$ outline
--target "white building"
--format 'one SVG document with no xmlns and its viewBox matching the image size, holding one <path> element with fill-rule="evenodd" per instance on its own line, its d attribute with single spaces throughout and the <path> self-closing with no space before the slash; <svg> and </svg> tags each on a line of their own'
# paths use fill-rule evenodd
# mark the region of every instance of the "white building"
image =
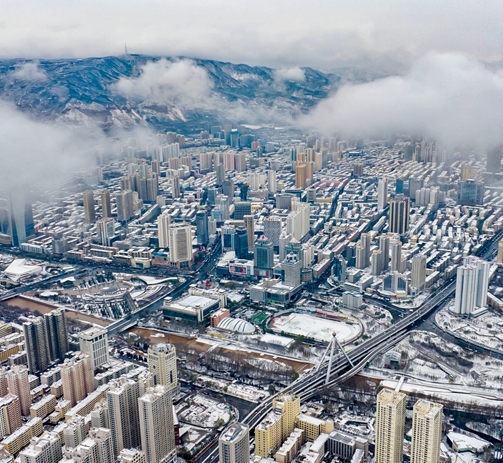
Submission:
<svg viewBox="0 0 503 463">
<path fill-rule="evenodd" d="M 454 309 L 455 313 L 461 316 L 470 316 L 476 308 L 485 308 L 487 305 L 487 294 L 489 282 L 490 263 L 473 256 L 465 258 L 462 266 L 458 267 L 457 273 L 456 288 L 455 305 Z"/>
<path fill-rule="evenodd" d="M 183 224 L 171 224 L 168 228 L 169 259 L 171 263 L 180 267 L 184 264 L 190 264 L 192 260 L 192 239 L 191 226 Z"/>
<path fill-rule="evenodd" d="M 225 430 L 221 435 L 219 439 L 219 463 L 249 463 L 250 459 L 249 436 L 249 429 L 247 425 L 236 423 Z"/>
<path fill-rule="evenodd" d="M 156 380 L 156 384 L 160 384 L 168 387 L 168 389 L 172 390 L 176 389 L 178 384 L 177 373 L 176 350 L 174 345 L 163 343 L 157 343 L 149 347 L 148 352 L 148 366 L 150 371 L 155 374 Z"/>
<path fill-rule="evenodd" d="M 381 211 L 385 209 L 388 203 L 388 197 L 387 199 L 388 191 L 388 187 L 387 180 L 382 178 L 378 180 L 378 211 Z"/>
<path fill-rule="evenodd" d="M 171 223 L 171 215 L 167 213 L 163 213 L 163 214 L 159 216 L 157 220 L 158 232 L 158 245 L 160 249 L 169 248 L 168 228 Z"/>
<path fill-rule="evenodd" d="M 80 350 L 85 353 L 88 353 L 91 357 L 92 364 L 94 369 L 109 361 L 108 346 L 108 339 L 107 330 L 97 326 L 88 329 L 79 333 Z"/>
<path fill-rule="evenodd" d="M 62 446 L 60 436 L 56 433 L 46 431 L 41 436 L 32 438 L 29 446 L 24 449 L 19 453 L 19 457 L 22 463 L 58 463 L 62 458 Z"/>
</svg>

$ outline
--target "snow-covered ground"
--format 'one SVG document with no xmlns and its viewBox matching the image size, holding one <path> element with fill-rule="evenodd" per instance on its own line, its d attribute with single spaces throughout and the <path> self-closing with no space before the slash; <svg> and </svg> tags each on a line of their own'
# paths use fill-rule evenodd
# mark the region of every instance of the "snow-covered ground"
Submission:
<svg viewBox="0 0 503 463">
<path fill-rule="evenodd" d="M 309 314 L 299 313 L 293 313 L 275 318 L 272 324 L 273 331 L 282 332 L 313 338 L 319 341 L 324 341 L 329 342 L 332 338 L 332 333 L 336 333 L 339 343 L 348 343 L 360 336 L 361 332 L 361 328 L 359 324 L 350 324 L 343 322 L 321 318 Z"/>
<path fill-rule="evenodd" d="M 213 428 L 219 425 L 227 423 L 231 417 L 230 411 L 226 404 L 214 400 L 201 394 L 197 394 L 190 401 L 191 405 L 178 413 L 178 417 L 181 422 L 185 422 L 207 428 Z"/>
</svg>

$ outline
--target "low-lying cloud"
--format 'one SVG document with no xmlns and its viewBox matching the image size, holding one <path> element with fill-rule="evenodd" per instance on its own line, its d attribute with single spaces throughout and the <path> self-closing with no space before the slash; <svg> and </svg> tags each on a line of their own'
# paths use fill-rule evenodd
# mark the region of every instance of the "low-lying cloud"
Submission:
<svg viewBox="0 0 503 463">
<path fill-rule="evenodd" d="M 277 82 L 283 82 L 287 81 L 292 82 L 305 82 L 305 71 L 299 67 L 294 67 L 292 68 L 281 68 L 274 71 L 274 80 Z"/>
<path fill-rule="evenodd" d="M 135 78 L 121 78 L 114 86 L 115 90 L 122 95 L 133 100 L 154 102 L 160 104 L 173 103 L 189 109 L 206 106 L 211 95 L 213 84 L 205 69 L 199 67 L 191 60 L 183 60 L 172 62 L 164 59 L 154 62 L 149 62 L 142 67 L 140 76 Z"/>
<path fill-rule="evenodd" d="M 431 53 L 416 61 L 405 75 L 390 77 L 359 85 L 346 85 L 340 88 L 335 95 L 321 102 L 304 120 L 305 124 L 326 133 L 339 133 L 362 136 L 378 136 L 396 132 L 420 133 L 451 146 L 463 144 L 480 147 L 490 147 L 503 142 L 503 72 L 491 70 L 475 60 L 459 54 L 441 54 Z"/>
<path fill-rule="evenodd" d="M 34 62 L 27 62 L 19 66 L 11 73 L 10 77 L 20 80 L 32 82 L 40 82 L 47 81 L 48 77 L 44 70 L 40 68 L 38 63 Z"/>
</svg>

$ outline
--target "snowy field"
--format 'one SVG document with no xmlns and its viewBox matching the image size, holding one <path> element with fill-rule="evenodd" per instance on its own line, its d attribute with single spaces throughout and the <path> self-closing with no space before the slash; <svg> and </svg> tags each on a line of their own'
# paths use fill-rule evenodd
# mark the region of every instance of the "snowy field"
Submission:
<svg viewBox="0 0 503 463">
<path fill-rule="evenodd" d="M 290 334 L 303 336 L 313 338 L 318 341 L 330 341 L 332 337 L 332 333 L 336 332 L 339 343 L 345 344 L 355 339 L 361 334 L 361 330 L 360 326 L 356 324 L 352 325 L 342 322 L 321 318 L 307 314 L 292 313 L 290 314 L 274 318 L 272 325 L 273 330 L 279 333 L 283 331 Z"/>
</svg>

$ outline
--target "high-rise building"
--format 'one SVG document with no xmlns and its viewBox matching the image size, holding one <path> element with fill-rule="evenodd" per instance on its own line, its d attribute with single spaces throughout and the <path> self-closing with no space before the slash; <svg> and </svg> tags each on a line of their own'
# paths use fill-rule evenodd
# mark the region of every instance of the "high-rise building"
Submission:
<svg viewBox="0 0 503 463">
<path fill-rule="evenodd" d="M 69 349 L 68 344 L 68 334 L 65 309 L 56 309 L 44 315 L 46 325 L 48 341 L 49 341 L 49 348 L 51 360 L 55 362 L 57 361 L 61 362 L 64 360 L 65 356 Z"/>
<path fill-rule="evenodd" d="M 457 272 L 456 286 L 455 305 L 454 310 L 456 314 L 463 316 L 470 316 L 476 308 L 485 308 L 487 305 L 487 296 L 489 281 L 490 264 L 487 262 L 474 256 L 469 256 L 465 258 L 462 266 L 458 267 Z"/>
<path fill-rule="evenodd" d="M 102 428 L 91 428 L 88 433 L 88 437 L 76 447 L 65 454 L 65 458 L 71 461 L 86 463 L 114 463 L 115 459 L 114 457 L 112 436 L 110 429 Z"/>
<path fill-rule="evenodd" d="M 380 274 L 382 272 L 382 268 L 383 254 L 381 250 L 373 250 L 371 256 L 371 274 L 375 276 Z M 357 260 L 358 258 L 358 248 L 357 250 Z"/>
<path fill-rule="evenodd" d="M 254 250 L 254 237 L 255 239 L 254 232 L 254 216 L 252 215 L 248 215 L 243 217 L 244 225 L 246 229 L 247 233 L 248 243 L 248 252 L 253 254 Z"/>
<path fill-rule="evenodd" d="M 390 200 L 389 219 L 389 233 L 395 233 L 401 235 L 407 232 L 409 227 L 410 205 L 410 199 L 403 195 L 397 195 Z"/>
<path fill-rule="evenodd" d="M 220 435 L 219 442 L 219 463 L 249 463 L 250 459 L 249 436 L 249 426 L 239 423 L 235 423 L 228 428 Z"/>
<path fill-rule="evenodd" d="M 276 171 L 271 169 L 268 172 L 268 189 L 271 194 L 275 194 L 277 190 L 277 186 Z"/>
<path fill-rule="evenodd" d="M 141 448 L 145 453 L 147 463 L 164 463 L 172 460 L 175 455 L 175 445 L 174 422 L 171 391 L 165 386 L 159 385 L 154 388 L 148 389 L 146 394 L 139 398 L 139 415 L 141 438 Z"/>
<path fill-rule="evenodd" d="M 169 261 L 172 265 L 176 265 L 178 267 L 190 267 L 193 258 L 192 251 L 192 241 L 191 226 L 184 224 L 171 224 L 168 228 Z"/>
<path fill-rule="evenodd" d="M 296 188 L 304 189 L 307 187 L 308 171 L 308 167 L 306 162 L 299 162 L 299 161 L 295 163 L 295 184 Z"/>
<path fill-rule="evenodd" d="M 361 269 L 367 268 L 370 264 L 370 246 L 371 240 L 370 236 L 366 233 L 362 233 L 360 237 L 360 241 L 358 243 L 356 247 L 356 268 Z"/>
<path fill-rule="evenodd" d="M 25 348 L 27 355 L 28 365 L 30 373 L 35 374 L 44 372 L 49 367 L 50 359 L 49 347 L 46 326 L 43 317 L 34 317 L 23 324 L 23 329 L 25 341 Z"/>
<path fill-rule="evenodd" d="M 503 265 L 503 239 L 499 241 L 498 247 L 497 260 L 497 264 L 499 265 Z"/>
<path fill-rule="evenodd" d="M 238 227 L 235 231 L 234 242 L 234 246 L 235 254 L 238 259 L 248 259 L 248 253 L 249 255 L 248 246 L 248 239 L 247 230 L 243 227 Z"/>
<path fill-rule="evenodd" d="M 0 440 L 13 433 L 17 429 L 22 426 L 22 419 L 20 401 L 18 396 L 10 393 L 0 398 Z"/>
<path fill-rule="evenodd" d="M 101 192 L 102 217 L 106 219 L 107 218 L 111 218 L 111 208 L 110 191 L 107 189 L 103 189 Z"/>
<path fill-rule="evenodd" d="M 126 222 L 131 219 L 134 215 L 134 208 L 133 193 L 130 189 L 119 192 L 116 196 L 117 214 L 117 219 L 122 222 Z"/>
<path fill-rule="evenodd" d="M 254 256 L 254 267 L 258 270 L 260 275 L 260 270 L 272 270 L 274 263 L 274 251 L 272 242 L 263 234 L 257 241 L 255 245 Z M 264 276 L 268 276 L 267 271 Z"/>
<path fill-rule="evenodd" d="M 502 170 L 502 163 L 501 163 L 503 155 L 503 151 L 501 145 L 488 152 L 487 157 L 486 172 L 495 173 L 500 173 Z"/>
<path fill-rule="evenodd" d="M 355 178 L 359 178 L 363 176 L 364 172 L 364 167 L 363 163 L 359 162 L 360 163 L 356 163 L 353 167 L 353 174 Z"/>
<path fill-rule="evenodd" d="M 181 196 L 180 183 L 180 177 L 178 176 L 174 176 L 172 179 L 171 187 L 172 197 L 175 198 L 180 198 Z"/>
<path fill-rule="evenodd" d="M 273 244 L 274 248 L 279 248 L 279 239 L 281 234 L 281 230 L 282 222 L 279 216 L 274 215 L 272 216 L 265 217 L 263 222 L 264 228 L 264 234 L 270 239 Z"/>
<path fill-rule="evenodd" d="M 60 437 L 58 433 L 45 431 L 41 436 L 32 438 L 29 445 L 20 452 L 19 455 L 21 463 L 58 463 L 63 459 L 62 450 L 62 446 Z"/>
<path fill-rule="evenodd" d="M 301 282 L 301 277 L 302 263 L 299 259 L 298 256 L 292 253 L 286 254 L 285 260 L 281 263 L 281 267 L 283 271 L 283 280 L 284 284 L 288 286 L 295 287 L 299 286 Z"/>
<path fill-rule="evenodd" d="M 23 416 L 29 415 L 29 411 L 31 404 L 31 397 L 29 375 L 28 370 L 23 365 L 17 365 L 7 372 L 7 380 L 9 392 L 19 397 L 21 412 Z"/>
<path fill-rule="evenodd" d="M 169 244 L 169 237 L 168 230 L 171 223 L 171 215 L 166 212 L 159 216 L 157 220 L 158 234 L 158 245 L 160 249 L 168 248 Z"/>
<path fill-rule="evenodd" d="M 375 440 L 375 463 L 401 463 L 403 456 L 403 451 L 404 429 L 406 405 L 406 395 L 402 393 L 393 391 L 388 389 L 382 389 L 377 396 L 377 400 L 375 429 L 376 433 Z"/>
<path fill-rule="evenodd" d="M 424 288 L 426 277 L 426 264 L 427 260 L 425 255 L 417 255 L 412 258 L 412 266 L 411 283 L 412 287 L 416 288 L 420 293 Z"/>
<path fill-rule="evenodd" d="M 413 408 L 411 450 L 410 463 L 438 463 L 440 456 L 440 449 L 442 433 L 443 406 L 426 400 L 420 399 L 415 404 Z"/>
<path fill-rule="evenodd" d="M 378 238 L 379 244 L 379 249 L 381 252 L 381 256 L 380 267 L 382 273 L 388 269 L 389 261 L 389 236 L 383 235 Z"/>
<path fill-rule="evenodd" d="M 459 204 L 464 205 L 482 205 L 484 201 L 484 197 L 485 189 L 484 183 L 471 179 L 464 181 L 460 181 L 458 184 L 458 194 L 457 198 Z"/>
<path fill-rule="evenodd" d="M 309 232 L 310 228 L 310 205 L 306 203 L 296 202 L 292 202 L 293 210 L 288 214 L 287 219 L 287 232 L 299 241 Z"/>
<path fill-rule="evenodd" d="M 85 217 L 85 223 L 93 223 L 96 221 L 96 217 L 94 199 L 94 194 L 92 190 L 88 190 L 83 193 L 83 198 Z"/>
<path fill-rule="evenodd" d="M 114 448 L 114 455 L 117 456 L 124 449 L 136 448 L 140 446 L 140 434 L 138 425 L 139 421 L 138 409 L 139 389 L 138 382 L 127 378 L 124 377 L 111 381 L 107 393 L 107 400 L 110 426 Z"/>
<path fill-rule="evenodd" d="M 292 236 L 285 231 L 287 230 L 283 230 L 280 235 L 279 240 L 279 259 L 281 263 L 285 258 L 287 253 L 286 252 L 286 248 L 288 244 L 292 239 Z"/>
<path fill-rule="evenodd" d="M 6 204 L 6 208 L 0 208 L 0 233 L 10 236 L 10 241 L 13 246 L 18 246 L 27 241 L 27 239 L 35 235 L 34 222 L 33 220 L 32 205 L 27 201 L 25 192 L 21 189 L 17 189 L 8 193 Z"/>
<path fill-rule="evenodd" d="M 249 201 L 238 201 L 234 203 L 235 207 L 234 214 L 234 219 L 237 220 L 243 220 L 244 216 L 247 215 L 251 215 L 251 202 Z"/>
<path fill-rule="evenodd" d="M 217 164 L 219 165 L 215 165 L 216 177 L 216 181 L 217 185 L 222 185 L 225 179 L 225 168 L 223 164 Z"/>
<path fill-rule="evenodd" d="M 177 389 L 178 385 L 177 367 L 176 358 L 176 350 L 173 344 L 157 343 L 149 347 L 148 352 L 148 365 L 149 371 L 155 374 L 156 383 L 167 387 L 170 391 Z"/>
<path fill-rule="evenodd" d="M 79 335 L 80 350 L 90 355 L 93 370 L 109 361 L 108 344 L 108 337 L 107 330 L 96 326 L 80 332 Z"/>
<path fill-rule="evenodd" d="M 388 188 L 387 179 L 381 178 L 380 178 L 378 182 L 378 211 L 381 211 L 385 209 L 387 205 L 388 201 L 387 197 L 388 193 Z"/>
<path fill-rule="evenodd" d="M 117 461 L 120 463 L 146 463 L 146 456 L 144 452 L 140 450 L 136 449 L 124 449 L 118 454 Z"/>
<path fill-rule="evenodd" d="M 198 244 L 207 245 L 209 237 L 208 228 L 208 216 L 206 210 L 201 210 L 196 213 L 196 236 Z"/>
<path fill-rule="evenodd" d="M 98 240 L 101 245 L 106 246 L 110 246 L 112 242 L 112 239 L 115 235 L 115 223 L 114 219 L 110 218 L 99 219 L 96 223 L 97 233 Z"/>
<path fill-rule="evenodd" d="M 66 422 L 66 426 L 63 431 L 63 443 L 67 449 L 72 449 L 78 446 L 87 436 L 87 430 L 85 418 L 79 415 L 76 415 L 70 420 Z"/>
<path fill-rule="evenodd" d="M 245 172 L 246 170 L 246 154 L 244 153 L 238 153 L 234 155 L 235 166 L 235 170 L 238 172 Z"/>
<path fill-rule="evenodd" d="M 82 400 L 90 393 L 94 390 L 94 369 L 92 363 L 91 356 L 87 353 L 81 353 L 70 359 L 66 359 L 61 366 L 61 376 L 64 399 L 69 400 L 73 406 L 78 402 Z"/>
</svg>

